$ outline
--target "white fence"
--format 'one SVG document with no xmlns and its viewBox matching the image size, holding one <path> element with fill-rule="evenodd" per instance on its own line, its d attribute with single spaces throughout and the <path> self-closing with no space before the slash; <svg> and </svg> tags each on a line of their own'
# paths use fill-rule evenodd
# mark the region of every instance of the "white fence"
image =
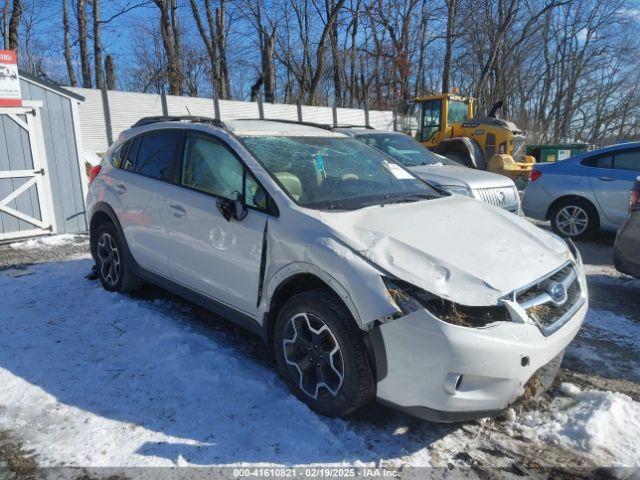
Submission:
<svg viewBox="0 0 640 480">
<path fill-rule="evenodd" d="M 112 138 L 116 139 L 121 132 L 143 117 L 163 114 L 161 95 L 115 91 L 108 91 L 108 108 L 111 122 Z M 85 101 L 80 104 L 79 112 L 84 152 L 104 152 L 108 147 L 108 127 L 105 117 L 105 109 L 102 90 L 79 88 L 67 88 L 84 97 Z M 214 116 L 214 104 L 212 99 L 176 96 L 166 96 L 168 115 L 177 115 Z M 243 118 L 259 118 L 259 104 L 254 102 L 219 100 L 220 112 L 222 121 Z M 298 120 L 298 105 L 263 103 L 264 118 L 275 119 Z M 308 106 L 302 105 L 301 110 L 302 120 L 329 124 L 333 124 L 333 109 L 329 107 Z M 342 124 L 365 125 L 365 110 L 358 109 L 336 108 L 337 123 Z M 369 110 L 369 124 L 376 129 L 389 130 L 393 128 L 393 112 Z"/>
</svg>

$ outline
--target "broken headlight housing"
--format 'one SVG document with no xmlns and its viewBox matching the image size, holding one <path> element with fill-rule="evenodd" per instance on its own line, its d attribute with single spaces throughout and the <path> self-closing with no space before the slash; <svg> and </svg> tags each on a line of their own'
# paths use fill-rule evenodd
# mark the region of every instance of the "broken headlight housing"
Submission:
<svg viewBox="0 0 640 480">
<path fill-rule="evenodd" d="M 495 306 L 481 307 L 461 305 L 438 296 L 403 281 L 383 276 L 383 281 L 391 298 L 403 315 L 422 309 L 425 309 L 435 317 L 447 323 L 468 327 L 483 327 L 496 322 L 510 322 L 511 318 L 506 306 Z"/>
</svg>

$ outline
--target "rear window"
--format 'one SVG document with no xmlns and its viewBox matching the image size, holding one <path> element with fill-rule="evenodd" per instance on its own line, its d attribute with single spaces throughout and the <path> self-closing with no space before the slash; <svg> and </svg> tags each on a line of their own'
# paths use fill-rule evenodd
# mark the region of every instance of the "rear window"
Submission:
<svg viewBox="0 0 640 480">
<path fill-rule="evenodd" d="M 597 155 L 599 156 L 594 156 L 586 158 L 582 162 L 583 165 L 596 168 L 604 168 L 611 169 L 613 165 L 613 155 Z"/>
</svg>

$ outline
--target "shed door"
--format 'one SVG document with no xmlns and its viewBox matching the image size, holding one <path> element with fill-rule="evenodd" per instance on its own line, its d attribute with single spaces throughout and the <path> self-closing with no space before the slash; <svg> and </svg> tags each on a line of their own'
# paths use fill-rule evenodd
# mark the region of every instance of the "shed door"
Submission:
<svg viewBox="0 0 640 480">
<path fill-rule="evenodd" d="M 39 114 L 39 109 L 28 107 L 0 107 L 0 241 L 4 241 L 45 234 L 55 233 L 55 223 L 52 198 Z"/>
</svg>

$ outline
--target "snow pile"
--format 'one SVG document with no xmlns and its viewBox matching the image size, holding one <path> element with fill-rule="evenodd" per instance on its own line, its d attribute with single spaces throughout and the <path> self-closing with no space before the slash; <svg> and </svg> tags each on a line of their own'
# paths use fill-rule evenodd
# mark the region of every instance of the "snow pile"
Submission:
<svg viewBox="0 0 640 480">
<path fill-rule="evenodd" d="M 588 453 L 604 464 L 616 467 L 640 467 L 640 404 L 624 394 L 591 390 L 582 391 L 574 385 L 564 383 L 561 388 L 562 392 L 569 397 L 556 398 L 548 411 L 537 411 L 525 413 L 520 420 L 525 425 L 536 431 L 539 438 Z"/>
<path fill-rule="evenodd" d="M 76 238 L 83 238 L 72 234 L 61 234 L 59 235 L 48 236 L 35 238 L 25 241 L 17 242 L 9 244 L 9 247 L 16 250 L 46 249 L 48 249 L 72 244 L 76 242 Z"/>
</svg>

